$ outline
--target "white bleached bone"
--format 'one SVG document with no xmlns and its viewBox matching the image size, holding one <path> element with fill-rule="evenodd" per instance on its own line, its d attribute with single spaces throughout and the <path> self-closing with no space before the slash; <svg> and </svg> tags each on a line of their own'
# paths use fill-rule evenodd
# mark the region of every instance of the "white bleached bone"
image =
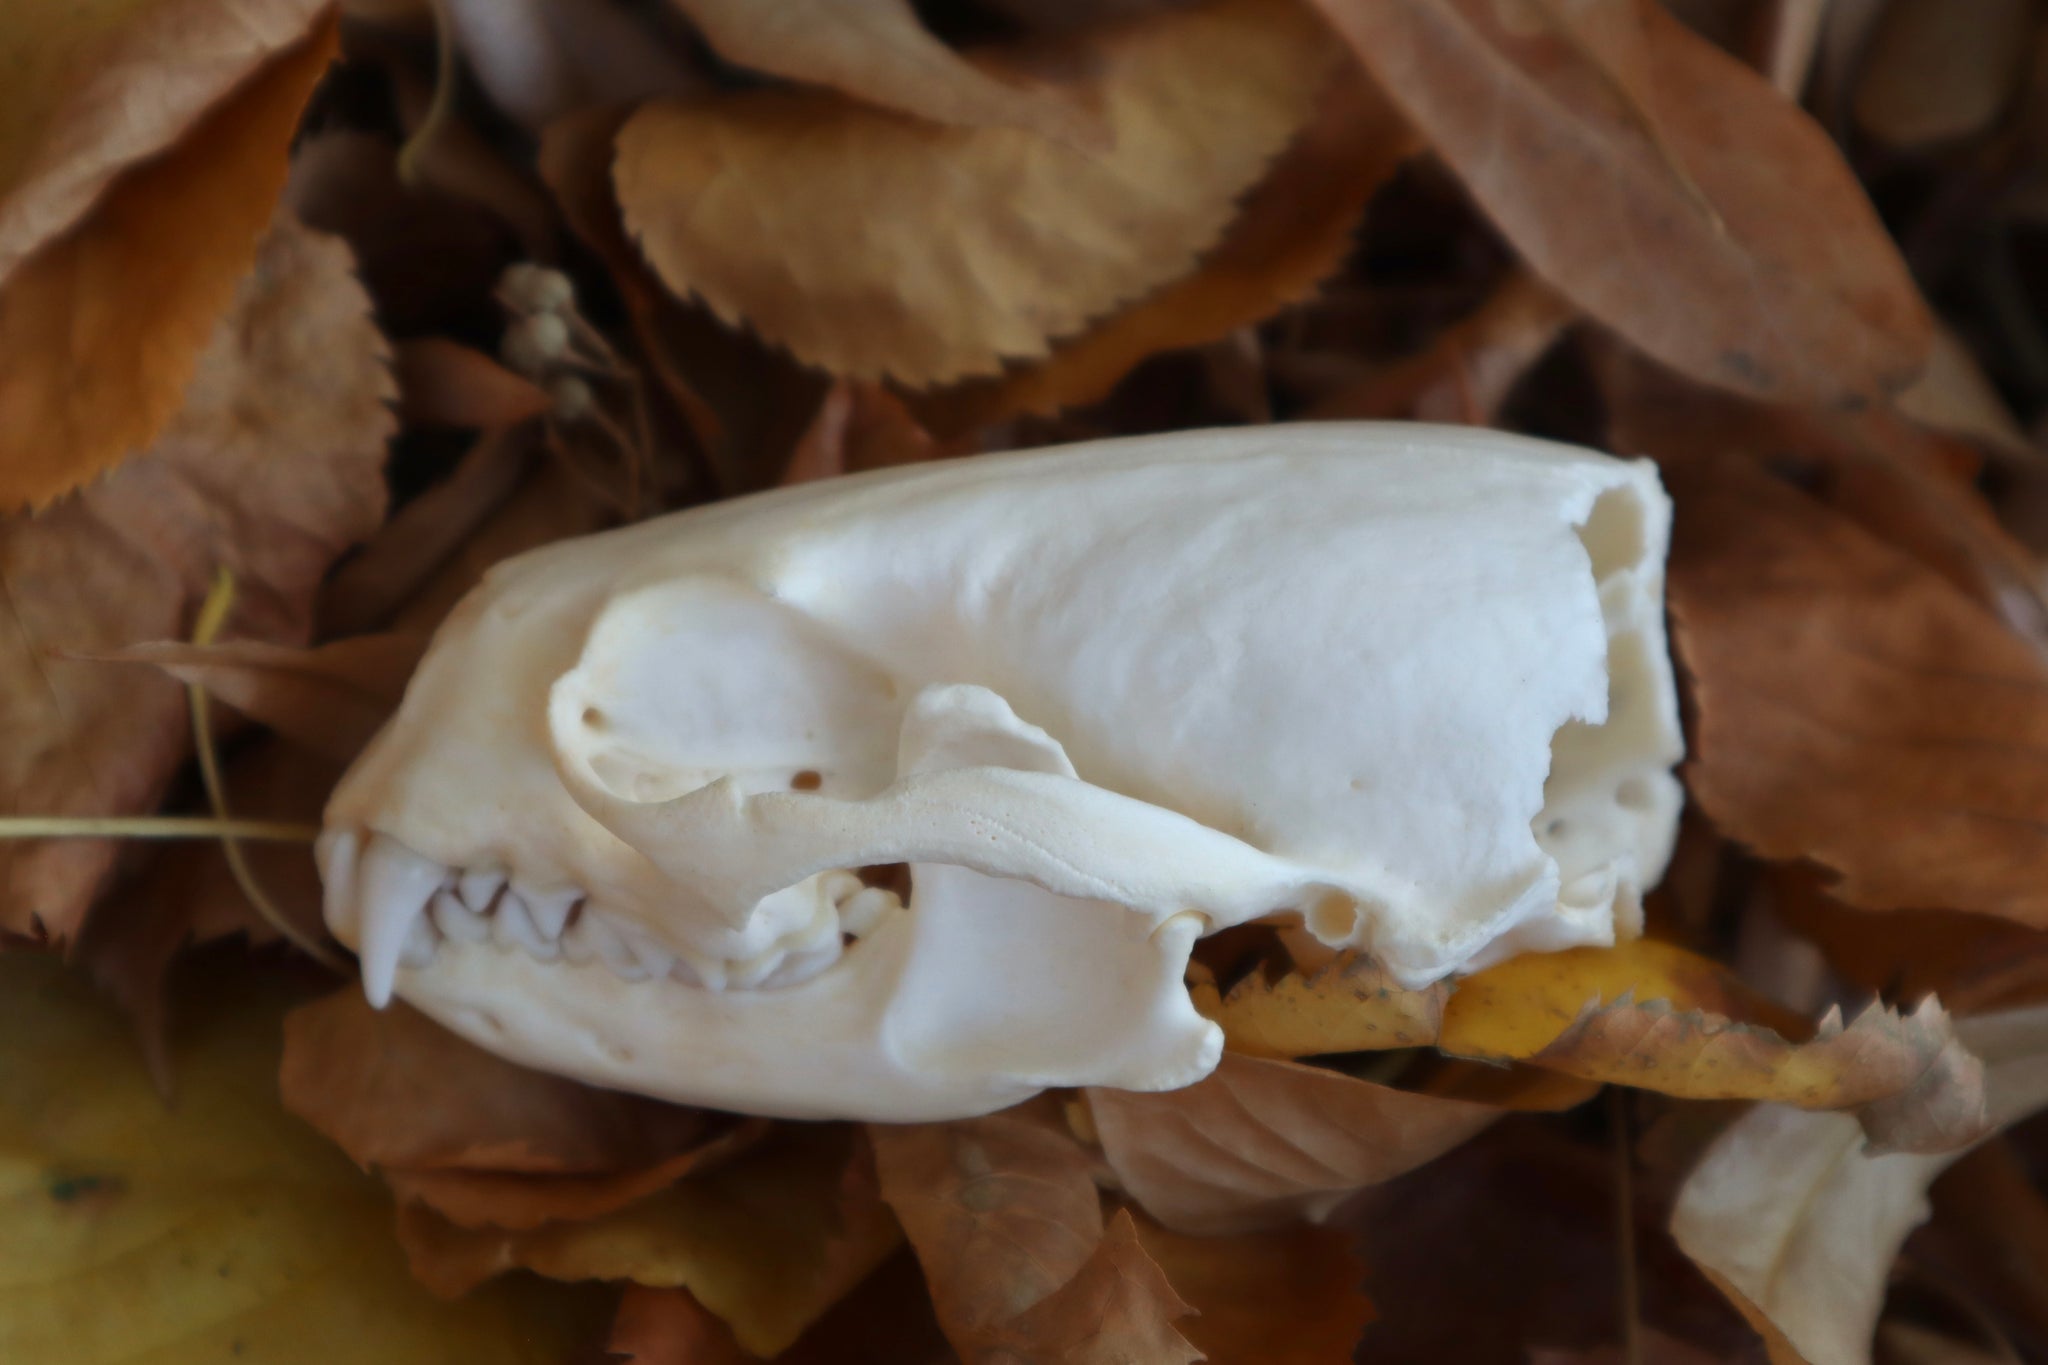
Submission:
<svg viewBox="0 0 2048 1365">
<path fill-rule="evenodd" d="M 1307 425 L 1159 437 L 930 465 L 741 499 L 541 550 L 498 567 L 446 622 L 397 715 L 335 792 L 321 855 L 331 927 L 361 951 L 372 998 L 390 989 L 483 1045 L 529 1064 L 680 1101 L 792 1116 L 922 1120 L 989 1112 L 1054 1085 L 1182 1086 L 1214 1067 L 1221 1035 L 1192 1008 L 1181 978 L 1199 936 L 1262 916 L 1299 916 L 1322 942 L 1365 949 L 1414 986 L 1524 951 L 1603 943 L 1638 931 L 1641 893 L 1663 869 L 1676 825 L 1680 741 L 1661 613 L 1668 506 L 1650 466 L 1494 433 L 1407 425 Z M 523 919 L 476 935 L 439 933 L 426 966 L 396 960 L 420 905 L 450 884 L 474 912 Z M 858 874 L 907 864 L 908 904 Z"/>
</svg>

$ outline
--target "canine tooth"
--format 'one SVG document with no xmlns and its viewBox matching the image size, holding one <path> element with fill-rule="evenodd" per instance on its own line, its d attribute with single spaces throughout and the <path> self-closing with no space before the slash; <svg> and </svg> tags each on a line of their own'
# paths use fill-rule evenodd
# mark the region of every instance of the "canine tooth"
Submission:
<svg viewBox="0 0 2048 1365">
<path fill-rule="evenodd" d="M 518 947 L 539 960 L 552 960 L 560 955 L 559 945 L 553 940 L 543 937 L 533 922 L 528 906 L 518 894 L 509 889 L 498 898 L 498 907 L 491 919 L 491 938 L 494 943 L 503 947 Z"/>
<path fill-rule="evenodd" d="M 440 942 L 440 935 L 436 932 L 429 915 L 423 914 L 413 920 L 403 946 L 400 958 L 401 964 L 409 968 L 418 969 L 431 964 Z"/>
<path fill-rule="evenodd" d="M 555 890 L 536 890 L 521 885 L 515 881 L 512 889 L 525 904 L 539 933 L 547 940 L 553 941 L 561 938 L 572 910 L 584 895 L 579 889 L 572 887 Z"/>
<path fill-rule="evenodd" d="M 489 921 L 483 916 L 465 905 L 454 891 L 445 889 L 435 894 L 429 913 L 436 926 L 445 937 L 458 942 L 473 943 L 487 941 L 491 935 Z"/>
<path fill-rule="evenodd" d="M 500 887 L 505 885 L 508 876 L 500 869 L 481 868 L 462 873 L 457 884 L 458 895 L 468 908 L 479 914 L 487 913 Z"/>
<path fill-rule="evenodd" d="M 387 837 L 373 837 L 364 851 L 359 871 L 361 931 L 358 949 L 365 996 L 374 1007 L 382 1008 L 389 1003 L 397 969 L 415 921 L 424 914 L 429 900 L 449 878 L 448 868 Z"/>
<path fill-rule="evenodd" d="M 902 909 L 900 898 L 893 892 L 880 887 L 864 887 L 840 906 L 840 924 L 843 931 L 861 938 L 869 934 L 885 915 Z"/>
</svg>

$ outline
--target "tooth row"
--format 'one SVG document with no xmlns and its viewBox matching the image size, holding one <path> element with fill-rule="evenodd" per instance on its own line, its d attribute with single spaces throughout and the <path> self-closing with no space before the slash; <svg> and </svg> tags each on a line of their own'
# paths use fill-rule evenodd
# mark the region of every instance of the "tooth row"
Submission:
<svg viewBox="0 0 2048 1365">
<path fill-rule="evenodd" d="M 362 909 L 360 954 L 366 995 L 377 1006 L 388 1002 L 398 964 L 417 969 L 429 965 L 443 940 L 518 950 L 539 961 L 600 964 L 625 981 L 668 978 L 715 990 L 775 987 L 808 980 L 837 960 L 844 940 L 865 937 L 890 914 L 904 909 L 895 892 L 865 885 L 855 873 L 841 870 L 822 874 L 820 914 L 801 932 L 755 957 L 736 961 L 680 955 L 631 922 L 595 909 L 578 889 L 535 889 L 493 869 L 452 871 L 387 838 L 372 838 L 363 851 L 359 887 Z"/>
</svg>

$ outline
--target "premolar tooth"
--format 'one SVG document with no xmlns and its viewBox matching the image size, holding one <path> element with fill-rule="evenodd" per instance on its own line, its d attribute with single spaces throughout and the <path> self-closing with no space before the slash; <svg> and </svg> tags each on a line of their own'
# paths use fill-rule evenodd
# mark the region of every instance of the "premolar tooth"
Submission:
<svg viewBox="0 0 2048 1365">
<path fill-rule="evenodd" d="M 473 911 L 482 915 L 489 910 L 500 888 L 506 883 L 507 876 L 501 869 L 481 868 L 465 872 L 460 876 L 457 886 L 459 897 Z"/>
<path fill-rule="evenodd" d="M 428 915 L 423 914 L 413 920 L 402 949 L 400 959 L 401 964 L 409 968 L 418 969 L 431 964 L 439 944 L 440 939 Z"/>
<path fill-rule="evenodd" d="M 857 937 L 865 937 L 884 916 L 902 908 L 900 899 L 894 892 L 878 887 L 864 887 L 839 907 L 841 930 Z"/>
<path fill-rule="evenodd" d="M 754 988 L 780 968 L 789 954 L 783 949 L 771 949 L 748 959 L 728 965 L 725 977 L 725 985 L 732 988 L 747 989 Z"/>
<path fill-rule="evenodd" d="M 635 958 L 644 976 L 656 978 L 667 976 L 676 961 L 676 955 L 650 936 L 629 923 L 618 926 L 622 939 Z"/>
<path fill-rule="evenodd" d="M 855 873 L 844 869 L 835 869 L 820 875 L 820 891 L 824 898 L 834 906 L 840 906 L 861 891 L 865 885 Z"/>
<path fill-rule="evenodd" d="M 361 937 L 358 946 L 365 996 L 374 1007 L 382 1008 L 390 1002 L 397 968 L 415 922 L 425 913 L 428 902 L 450 876 L 448 868 L 387 837 L 373 837 L 364 851 L 359 871 Z"/>
<path fill-rule="evenodd" d="M 587 906 L 576 924 L 565 936 L 565 953 L 568 940 L 579 940 L 579 951 L 585 948 L 617 976 L 630 982 L 644 979 L 649 975 L 623 936 L 619 925 L 607 916 Z"/>
<path fill-rule="evenodd" d="M 485 917 L 465 905 L 454 891 L 444 889 L 435 896 L 430 908 L 430 915 L 439 931 L 450 940 L 466 943 L 478 943 L 490 939 L 490 923 Z"/>
<path fill-rule="evenodd" d="M 541 960 L 552 960 L 560 955 L 559 944 L 541 935 L 534 923 L 527 905 L 518 894 L 508 889 L 498 897 L 497 910 L 491 918 L 491 938 L 494 943 L 504 947 L 516 947 Z"/>
<path fill-rule="evenodd" d="M 513 889 L 526 906 L 539 933 L 549 941 L 559 940 L 562 936 L 571 912 L 583 896 L 581 891 L 573 887 L 556 890 L 535 890 L 514 882 Z"/>
<path fill-rule="evenodd" d="M 830 943 L 813 949 L 788 953 L 777 968 L 759 981 L 757 989 L 772 989 L 799 984 L 810 979 L 835 963 L 842 954 L 842 946 L 836 938 Z"/>
</svg>

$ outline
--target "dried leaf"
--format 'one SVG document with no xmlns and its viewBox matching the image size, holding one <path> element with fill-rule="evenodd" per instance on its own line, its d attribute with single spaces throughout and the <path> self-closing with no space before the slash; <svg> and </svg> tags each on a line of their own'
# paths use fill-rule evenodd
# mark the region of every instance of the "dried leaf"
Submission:
<svg viewBox="0 0 2048 1365">
<path fill-rule="evenodd" d="M 1214 985 L 1198 984 L 1190 989 L 1197 1009 L 1224 1029 L 1227 1048 L 1255 1057 L 1292 1058 L 1316 1054 L 1428 1046 L 1436 1041 L 1449 986 L 1446 982 L 1413 992 L 1399 987 L 1372 958 L 1345 954 L 1311 974 L 1289 973 L 1272 980 L 1255 971 L 1219 997 Z"/>
<path fill-rule="evenodd" d="M 1179 1325 L 1181 1334 L 1209 1360 L 1222 1365 L 1319 1365 L 1351 1359 L 1361 1333 L 1374 1314 L 1371 1302 L 1359 1288 L 1367 1273 L 1351 1249 L 1351 1237 L 1336 1230 L 1304 1226 L 1231 1237 L 1190 1237 L 1168 1231 L 1145 1219 L 1136 1219 L 1139 1242 L 1198 1315 Z"/>
<path fill-rule="evenodd" d="M 1652 0 L 1318 0 L 1318 4 L 1535 271 L 1575 304 L 1663 362 L 1708 382 L 1786 401 L 1841 403 L 1867 399 L 1909 383 L 1926 359 L 1931 320 L 1898 252 L 1827 134 L 1751 70 L 1691 32 Z"/>
<path fill-rule="evenodd" d="M 402 1003 L 376 1011 L 351 987 L 293 1011 L 285 1024 L 285 1049 L 279 1080 L 285 1106 L 339 1144 L 358 1165 L 535 1173 L 607 1173 L 659 1162 L 699 1144 L 715 1126 L 706 1112 L 592 1087 L 518 1066 L 474 1046 Z"/>
<path fill-rule="evenodd" d="M 739 1346 L 728 1326 L 684 1289 L 655 1289 L 629 1284 L 623 1293 L 605 1348 L 610 1355 L 632 1365 L 747 1365 L 759 1359 Z"/>
<path fill-rule="evenodd" d="M 669 0 L 701 29 L 708 43 L 729 61 L 789 79 L 832 88 L 859 100 L 951 126 L 1028 128 L 1053 139 L 1091 142 L 1096 132 L 1079 102 L 1016 75 L 993 74 L 963 59 L 924 28 L 909 0 L 789 0 L 768 7 L 748 0 Z"/>
<path fill-rule="evenodd" d="M 1860 1131 L 1850 1117 L 1760 1104 L 1717 1139 L 1682 1187 L 1670 1226 L 1680 1245 L 1729 1296 L 1773 1346 L 1774 1360 L 1821 1365 L 1866 1365 L 1891 1263 L 1909 1230 L 1927 1216 L 1926 1188 L 1958 1155 L 1866 1154 Z M 1962 1020 L 1961 1037 L 1983 1058 L 1991 1122 L 2001 1127 L 2048 1103 L 2048 1008 L 2036 1008 Z"/>
<path fill-rule="evenodd" d="M 1122 1210 L 1111 1221 L 1093 1255 L 1065 1285 L 1007 1324 L 983 1360 L 1028 1361 L 1036 1365 L 1189 1365 L 1203 1357 L 1172 1325 L 1193 1310 L 1174 1291 L 1162 1270 L 1144 1250 L 1129 1210 Z"/>
<path fill-rule="evenodd" d="M 1693 677 L 1697 716 L 1687 777 L 1692 796 L 1722 829 L 1769 858 L 1811 858 L 1840 874 L 1830 893 L 1867 909 L 1943 908 L 2001 915 L 2035 927 L 2048 926 L 2048 887 L 2034 872 L 2048 822 L 2048 666 L 1986 608 L 1934 570 L 1748 462 L 1730 458 L 1667 468 L 1678 506 L 1670 590 L 1677 653 Z"/>
<path fill-rule="evenodd" d="M 2031 0 L 1974 0 L 1966 22 L 1955 22 L 1957 12 L 1948 0 L 1898 0 L 1886 5 L 1871 34 L 1851 106 L 1858 128 L 1890 147 L 1911 150 L 1963 139 L 1986 130 L 2004 110 L 2024 75 L 2039 16 Z"/>
<path fill-rule="evenodd" d="M 335 30 L 331 21 L 272 62 L 203 118 L 175 148 L 123 176 L 106 190 L 92 216 L 16 264 L 0 285 L 0 429 L 7 432 L 11 450 L 0 485 L 0 510 L 47 503 L 155 441 L 184 401 L 207 389 L 207 366 L 218 368 L 222 317 L 249 300 L 244 278 L 256 260 L 286 178 L 288 146 L 301 110 L 334 51 Z"/>
<path fill-rule="evenodd" d="M 688 1179 L 618 1212 L 590 1221 L 549 1224 L 531 1231 L 464 1230 L 415 1204 L 402 1211 L 398 1227 L 416 1275 L 437 1293 L 458 1294 L 502 1271 L 523 1266 L 549 1278 L 623 1280 L 659 1288 L 685 1288 L 729 1325 L 743 1348 L 773 1358 L 890 1254 L 902 1234 L 864 1172 L 864 1158 L 845 1127 L 787 1124 L 746 1154 L 702 1177 Z"/>
<path fill-rule="evenodd" d="M 1098 155 L 1018 129 L 936 129 L 822 94 L 777 89 L 645 106 L 620 129 L 614 176 L 626 224 L 670 288 L 702 297 L 721 318 L 746 325 L 806 363 L 856 378 L 892 377 L 919 385 L 997 371 L 1003 359 L 1045 356 L 1052 340 L 1189 271 L 1234 218 L 1235 202 L 1309 118 L 1330 53 L 1325 29 L 1291 0 L 1220 0 L 1166 12 L 1091 36 L 1070 59 L 1091 69 L 1086 93 L 1100 102 L 1113 145 Z"/>
<path fill-rule="evenodd" d="M 91 656 L 106 661 L 151 664 L 184 683 L 203 687 L 210 696 L 312 751 L 343 764 L 350 762 L 397 707 L 409 678 L 428 642 L 422 634 L 396 632 L 352 637 L 309 648 L 244 641 L 202 646 L 170 641 L 141 643 Z"/>
<path fill-rule="evenodd" d="M 882 1196 L 896 1214 L 924 1270 L 940 1323 L 963 1358 L 978 1358 L 1004 1326 L 1074 1278 L 1096 1250 L 1104 1231 L 1090 1155 L 1069 1133 L 1022 1114 L 1008 1113 L 950 1123 L 869 1126 Z"/>
<path fill-rule="evenodd" d="M 1280 1225 L 1303 1216 L 1321 1217 L 1357 1190 L 1412 1170 L 1460 1144 L 1500 1116 L 1501 1111 L 1485 1105 L 1392 1089 L 1331 1071 L 1286 1062 L 1226 1054 L 1214 1073 L 1192 1087 L 1158 1094 L 1091 1088 L 1086 1094 L 1106 1157 L 1127 1190 L 1145 1211 L 1172 1230 L 1193 1233 L 1239 1232 Z"/>
<path fill-rule="evenodd" d="M 919 401 L 917 413 L 937 431 L 966 433 L 1019 414 L 1043 414 L 1098 401 L 1149 355 L 1216 341 L 1305 299 L 1342 263 L 1369 198 L 1418 147 L 1418 141 L 1377 90 L 1356 74 L 1347 73 L 1329 87 L 1313 120 L 1247 197 L 1236 221 L 1193 271 L 1058 345 L 1048 359 L 993 379 L 969 381 Z"/>
<path fill-rule="evenodd" d="M 581 1329 L 577 1297 L 548 1286 L 503 1287 L 459 1304 L 440 1303 L 409 1281 L 390 1236 L 389 1204 L 375 1184 L 277 1106 L 272 1084 L 281 993 L 241 969 L 202 977 L 185 996 L 177 1054 L 182 1085 L 177 1108 L 166 1108 L 136 1065 L 122 1023 L 52 957 L 22 953 L 0 958 L 0 1238 L 0 1359 L 73 1365 L 195 1365 L 229 1359 L 303 1361 L 309 1349 L 331 1365 L 440 1365 L 453 1360 L 556 1365 Z"/>
<path fill-rule="evenodd" d="M 1632 1356 L 1623 1346 L 1610 1346 L 1587 1350 L 1533 1348 L 1529 1354 L 1529 1365 L 1724 1365 L 1725 1357 L 1650 1328 L 1643 1332 L 1640 1353 Z"/>
<path fill-rule="evenodd" d="M 0 522 L 0 730 L 24 740 L 0 749 L 0 810 L 51 815 L 131 814 L 151 810 L 190 745 L 184 691 L 168 677 L 70 658 L 150 639 L 182 638 L 217 568 L 231 569 L 240 590 L 228 636 L 292 644 L 306 639 L 312 593 L 332 559 L 380 520 L 385 496 L 381 475 L 391 390 L 382 344 L 341 244 L 281 219 L 231 315 L 217 332 L 177 419 L 147 455 L 58 507 Z M 76 840 L 0 844 L 0 927 L 24 934 L 69 938 L 114 860 L 111 844 Z"/>
<path fill-rule="evenodd" d="M 841 380 L 828 389 L 812 421 L 796 445 L 780 482 L 786 485 L 930 460 L 952 452 L 943 450 L 895 395 L 875 385 Z"/>
</svg>

